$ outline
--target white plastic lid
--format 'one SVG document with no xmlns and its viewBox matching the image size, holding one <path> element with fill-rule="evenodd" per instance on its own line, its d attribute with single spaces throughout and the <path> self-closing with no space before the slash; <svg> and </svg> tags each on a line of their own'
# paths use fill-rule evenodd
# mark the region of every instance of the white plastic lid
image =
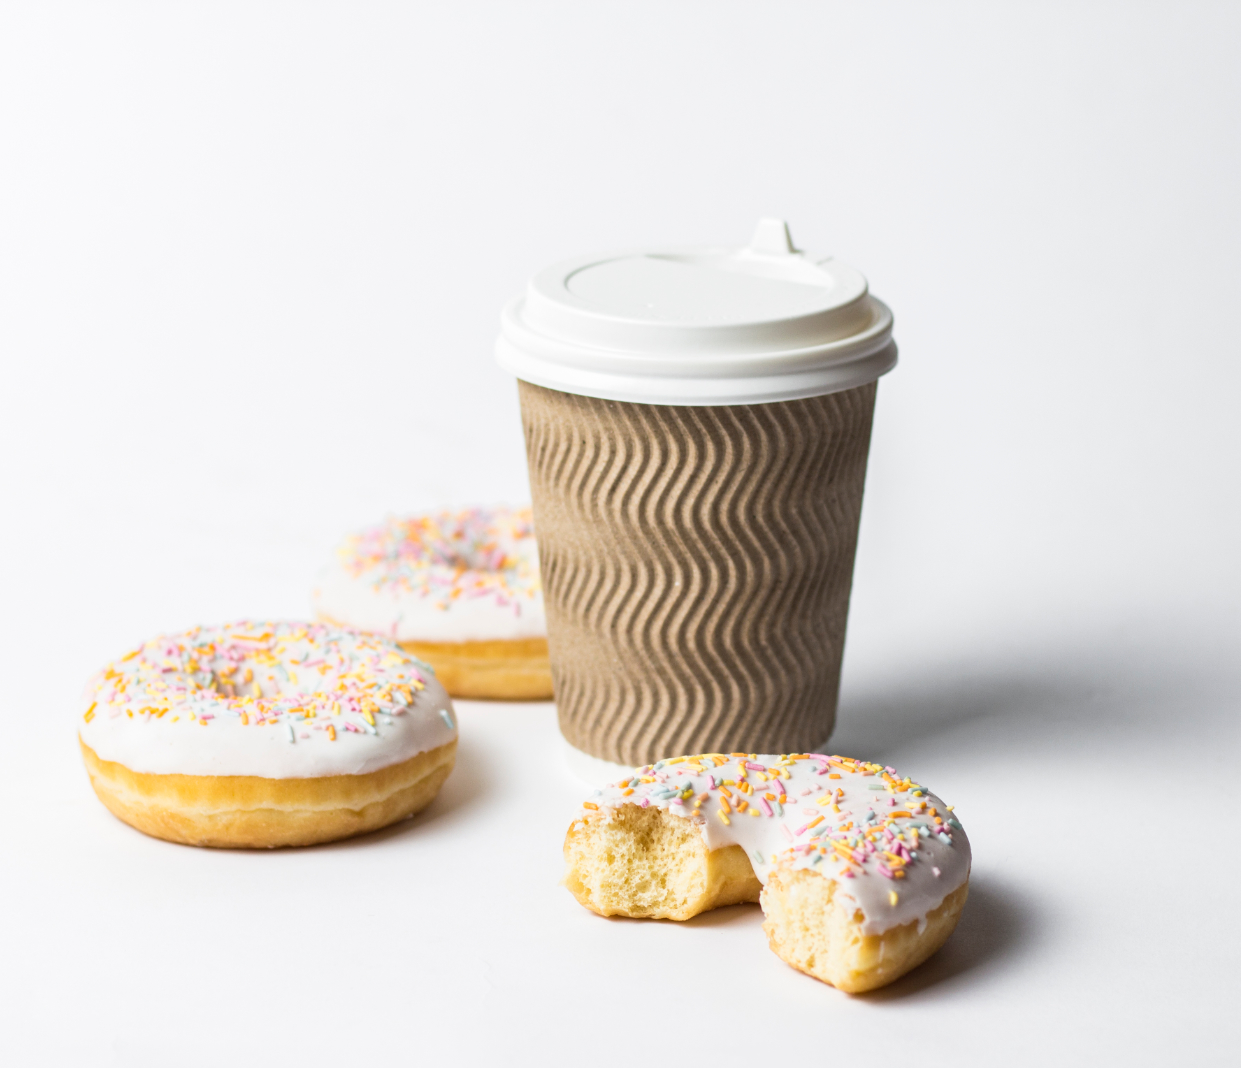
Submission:
<svg viewBox="0 0 1241 1068">
<path fill-rule="evenodd" d="M 773 402 L 836 392 L 868 383 L 891 369 L 897 362 L 891 311 L 868 293 L 865 277 L 845 264 L 794 249 L 784 220 L 762 219 L 749 246 L 636 252 L 576 259 L 555 265 L 532 278 L 525 294 L 505 307 L 496 352 L 499 364 L 525 381 L 565 392 L 621 401 L 697 406 Z"/>
</svg>

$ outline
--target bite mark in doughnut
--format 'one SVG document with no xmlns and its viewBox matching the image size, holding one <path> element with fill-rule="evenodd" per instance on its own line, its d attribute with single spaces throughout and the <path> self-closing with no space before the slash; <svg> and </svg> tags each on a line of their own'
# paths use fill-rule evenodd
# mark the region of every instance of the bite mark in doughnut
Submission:
<svg viewBox="0 0 1241 1068">
<path fill-rule="evenodd" d="M 787 964 L 847 992 L 859 993 L 888 984 L 929 958 L 951 935 L 966 900 L 971 859 L 969 841 L 951 809 L 924 787 L 884 766 L 825 754 L 762 755 L 733 753 L 676 757 L 644 768 L 588 799 L 565 836 L 566 886 L 582 905 L 600 914 L 684 920 L 712 908 L 742 902 L 761 902 L 770 946 Z"/>
<path fill-rule="evenodd" d="M 444 687 L 454 696 L 529 700 L 550 698 L 552 692 L 542 592 L 530 509 L 479 508 L 390 519 L 347 538 L 320 576 L 313 598 L 319 619 L 382 634 L 433 666 Z"/>
<path fill-rule="evenodd" d="M 314 844 L 370 831 L 411 815 L 430 803 L 453 767 L 457 738 L 455 715 L 447 694 L 426 665 L 383 638 L 319 624 L 245 622 L 152 639 L 112 664 L 91 681 L 79 726 L 81 752 L 97 796 L 116 816 L 149 835 L 192 845 L 255 848 Z"/>
</svg>

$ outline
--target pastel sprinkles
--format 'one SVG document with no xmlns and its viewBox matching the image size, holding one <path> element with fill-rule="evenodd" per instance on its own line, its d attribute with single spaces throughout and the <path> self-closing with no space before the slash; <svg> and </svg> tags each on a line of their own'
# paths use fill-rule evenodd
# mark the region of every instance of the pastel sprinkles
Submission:
<svg viewBox="0 0 1241 1068">
<path fill-rule="evenodd" d="M 535 552 L 522 550 L 521 542 L 533 545 L 532 509 L 474 508 L 404 518 L 394 517 L 347 538 L 338 551 L 341 563 L 352 578 L 364 577 L 377 590 L 418 594 L 432 599 L 436 606 L 446 610 L 458 599 L 491 598 L 502 607 L 519 607 L 542 593 Z"/>
<path fill-rule="evenodd" d="M 318 739 L 332 743 L 347 733 L 376 735 L 413 704 L 418 693 L 426 688 L 427 666 L 383 638 L 319 624 L 249 621 L 222 627 L 200 627 L 184 633 L 150 640 L 108 666 L 98 677 L 82 717 L 87 725 L 97 716 L 175 723 L 208 728 L 226 719 L 251 727 L 278 727 L 292 744 Z M 456 728 L 446 708 L 440 713 L 449 729 Z"/>
</svg>

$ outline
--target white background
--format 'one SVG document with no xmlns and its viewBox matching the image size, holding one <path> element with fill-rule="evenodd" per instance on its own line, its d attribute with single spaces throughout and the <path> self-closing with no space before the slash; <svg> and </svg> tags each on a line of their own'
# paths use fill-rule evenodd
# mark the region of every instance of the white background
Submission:
<svg viewBox="0 0 1241 1068">
<path fill-rule="evenodd" d="M 12 1064 L 664 1063 L 764 1060 L 841 1064 L 883 1055 L 924 1064 L 1169 1064 L 1235 1053 L 1239 604 L 1238 286 L 1241 281 L 1241 14 L 1228 4 L 625 3 L 6 5 L 0 15 L 0 899 L 0 1058 Z M 743 241 L 762 214 L 785 215 L 799 245 L 855 264 L 895 312 L 903 361 L 880 388 L 836 749 L 895 764 L 954 801 L 976 849 L 972 897 L 956 936 L 934 961 L 881 994 L 852 999 L 793 972 L 766 950 L 757 908 L 731 908 L 684 925 L 598 920 L 558 888 L 560 840 L 582 790 L 560 767 L 552 707 L 463 704 L 460 764 L 433 808 L 402 827 L 338 847 L 260 855 L 199 851 L 148 840 L 111 818 L 92 796 L 72 736 L 78 691 L 94 669 L 143 638 L 206 621 L 306 615 L 312 577 L 342 532 L 392 511 L 527 497 L 515 385 L 490 358 L 500 307 L 544 264 L 614 247 Z"/>
</svg>

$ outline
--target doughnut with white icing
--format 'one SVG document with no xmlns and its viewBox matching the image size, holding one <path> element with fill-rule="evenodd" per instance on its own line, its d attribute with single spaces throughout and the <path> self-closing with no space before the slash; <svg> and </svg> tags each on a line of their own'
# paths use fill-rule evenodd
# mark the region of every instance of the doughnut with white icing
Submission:
<svg viewBox="0 0 1241 1068">
<path fill-rule="evenodd" d="M 384 635 L 432 665 L 448 692 L 457 697 L 546 700 L 552 693 L 543 600 L 531 509 L 475 508 L 391 519 L 346 538 L 320 576 L 312 598 L 319 619 Z"/>
<path fill-rule="evenodd" d="M 969 841 L 951 809 L 924 787 L 886 767 L 842 757 L 816 754 L 762 755 L 733 753 L 678 757 L 648 766 L 586 800 L 565 839 L 566 885 L 582 905 L 600 914 L 683 920 L 720 905 L 759 900 L 765 915 L 764 929 L 774 952 L 792 966 L 852 994 L 886 985 L 927 959 L 951 934 L 966 900 L 971 859 Z"/>
<path fill-rule="evenodd" d="M 458 738 L 450 699 L 427 666 L 392 643 L 376 636 L 314 623 L 243 622 L 152 639 L 108 666 L 89 685 L 78 729 L 81 751 L 96 794 L 116 816 L 151 836 L 194 845 L 250 848 L 308 845 L 368 832 L 407 817 L 429 804 L 452 769 Z"/>
</svg>

